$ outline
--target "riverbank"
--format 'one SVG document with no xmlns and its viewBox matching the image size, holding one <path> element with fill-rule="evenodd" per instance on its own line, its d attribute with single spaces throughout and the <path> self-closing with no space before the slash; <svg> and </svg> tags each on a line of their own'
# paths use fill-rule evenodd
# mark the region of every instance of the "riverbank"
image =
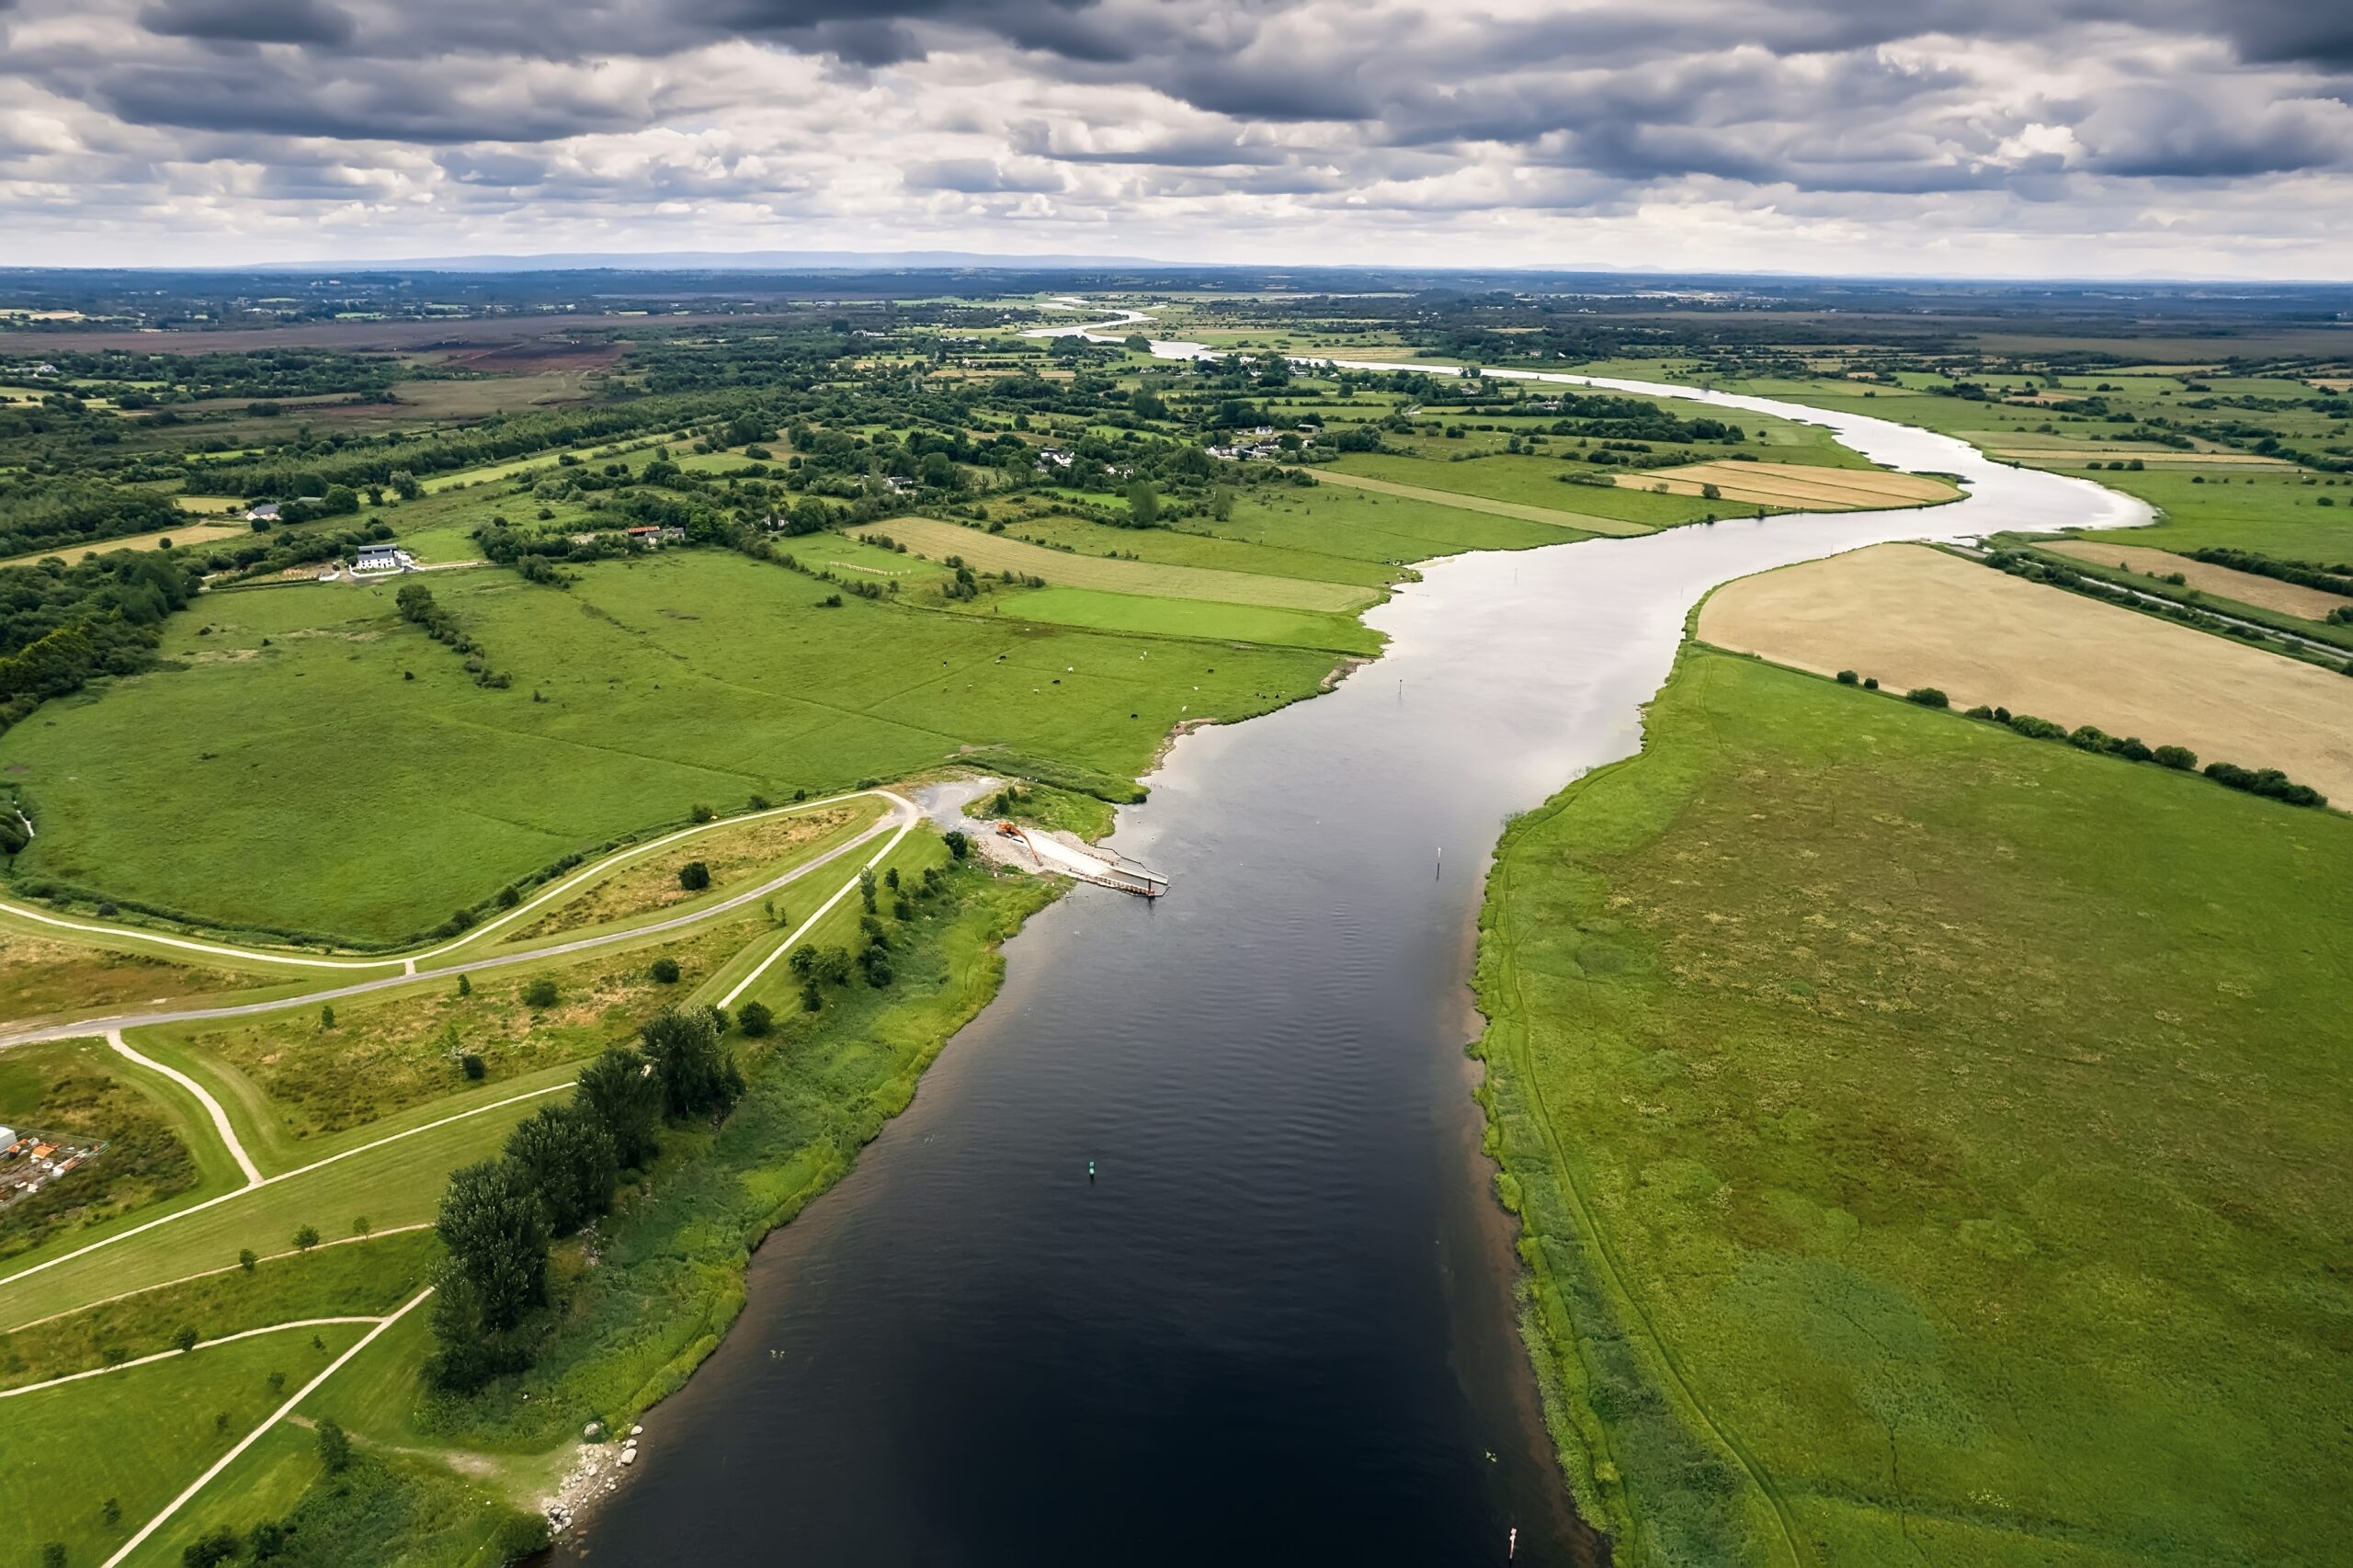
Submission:
<svg viewBox="0 0 2353 1568">
<path fill-rule="evenodd" d="M 2329 891 L 2353 873 L 2353 825 L 1689 644 L 1648 713 L 1643 752 L 1584 778 L 1506 831 L 1487 888 L 1478 971 L 1490 1130 L 1530 1272 L 1523 1320 L 1564 1465 L 1623 1562 L 1882 1561 L 1910 1553 L 1983 1562 L 2325 1562 L 2353 1519 L 2335 1499 L 2353 1452 L 2330 1413 L 2353 1398 L 2330 1337 L 2353 1301 L 2311 1281 L 2309 1259 L 2337 1250 L 2353 1193 L 2333 1156 L 2353 1126 L 2328 1051 L 2335 962 L 2353 937 Z"/>
</svg>

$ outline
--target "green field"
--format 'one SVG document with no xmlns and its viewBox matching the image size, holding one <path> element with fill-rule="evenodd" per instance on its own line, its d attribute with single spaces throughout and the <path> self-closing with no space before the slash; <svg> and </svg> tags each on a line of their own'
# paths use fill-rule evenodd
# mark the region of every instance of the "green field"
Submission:
<svg viewBox="0 0 2353 1568">
<path fill-rule="evenodd" d="M 266 1256 L 289 1250 L 298 1231 L 307 1224 L 329 1240 L 351 1235 L 363 1216 L 378 1230 L 432 1220 L 449 1170 L 497 1151 L 514 1122 L 534 1110 L 536 1099 L 493 1108 L 335 1162 L 311 1166 L 263 1186 L 233 1194 L 169 1220 L 153 1230 L 83 1252 L 81 1247 L 159 1217 L 152 1209 L 102 1228 L 73 1233 L 7 1263 L 0 1278 L 0 1323 L 22 1323 L 133 1290 L 167 1283 L 236 1262 L 242 1248 Z M 458 1108 L 445 1103 L 406 1119 L 413 1126 L 453 1114 Z M 350 1135 L 369 1142 L 401 1129 L 395 1122 Z M 542 1076 L 557 1086 L 570 1080 L 562 1068 Z M 503 1086 L 508 1094 L 523 1094 L 535 1085 L 529 1082 Z"/>
<path fill-rule="evenodd" d="M 1366 657 L 1377 655 L 1384 640 L 1350 617 L 1310 611 L 1138 596 L 1084 588 L 1051 586 L 1005 597 L 1002 612 L 1033 621 L 1142 635 L 1208 639 L 1233 642 L 1321 649 Z"/>
<path fill-rule="evenodd" d="M 98 1562 L 366 1331 L 361 1324 L 292 1329 L 195 1350 L 186 1355 L 74 1383 L 11 1396 L 0 1407 L 0 1518 L 7 1519 L 21 1561 L 33 1562 L 24 1546 L 63 1541 L 70 1562 Z M 108 1497 L 119 1504 L 119 1522 L 108 1524 L 103 1510 Z"/>
<path fill-rule="evenodd" d="M 910 517 L 892 519 L 859 531 L 864 538 L 885 537 L 937 562 L 956 554 L 978 572 L 1041 576 L 1048 584 L 1160 598 L 1201 600 L 1279 608 L 1346 613 L 1365 608 L 1381 597 L 1379 588 L 1241 571 L 1119 559 L 1026 542 L 1014 532 L 995 533 L 929 518 Z M 1242 552 L 1251 547 L 1228 544 L 1228 548 Z"/>
<path fill-rule="evenodd" d="M 1412 486 L 1658 528 L 1696 521 L 1708 515 L 1726 515 L 1727 504 L 1649 492 L 1562 482 L 1566 475 L 1599 472 L 1581 463 L 1533 456 L 1501 454 L 1463 461 L 1430 460 L 1404 455 L 1352 454 L 1325 465 L 1338 472 Z"/>
<path fill-rule="evenodd" d="M 749 794 L 828 793 L 866 778 L 901 776 L 992 744 L 1114 780 L 1132 778 L 1180 718 L 1244 718 L 1312 691 L 1332 666 L 1332 655 L 1288 649 L 1218 649 L 1213 658 L 1008 618 L 931 613 L 855 598 L 825 609 L 807 578 L 731 553 L 699 551 L 586 567 L 569 592 L 531 586 L 501 571 L 448 574 L 432 588 L 514 682 L 506 691 L 478 688 L 455 655 L 392 615 L 391 586 L 228 594 L 170 624 L 163 651 L 176 667 L 94 686 L 0 737 L 0 759 L 34 806 L 42 832 L 16 869 L 215 920 L 394 940 L 430 926 L 506 881 L 620 834 L 683 820 L 698 802 L 736 810 Z M 142 852 L 160 839 L 176 846 L 170 857 Z"/>
<path fill-rule="evenodd" d="M 1649 712 L 1646 752 L 1583 780 L 1509 830 L 1490 884 L 1479 969 L 1492 1119 L 1536 1281 L 1525 1324 L 1579 1500 L 1618 1533 L 1619 1562 L 1946 1562 L 2084 1565 L 2336 1562 L 2353 1522 L 2349 1284 L 2328 1261 L 2347 1256 L 2353 1110 L 2337 1041 L 2353 931 L 2338 892 L 2353 877 L 2353 825 L 1696 647 Z"/>
</svg>

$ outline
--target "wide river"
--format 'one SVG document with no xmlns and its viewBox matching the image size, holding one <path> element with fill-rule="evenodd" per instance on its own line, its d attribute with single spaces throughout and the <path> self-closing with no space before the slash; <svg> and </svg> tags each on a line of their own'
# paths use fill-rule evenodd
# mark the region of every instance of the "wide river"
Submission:
<svg viewBox="0 0 2353 1568">
<path fill-rule="evenodd" d="M 1467 987 L 1484 868 L 1504 821 L 1639 744 L 1639 709 L 1665 678 L 1687 611 L 1714 584 L 1876 541 L 2148 520 L 2140 505 L 2080 481 L 1995 465 L 1958 441 L 1880 421 L 1751 398 L 1688 393 L 1719 404 L 1819 422 L 1881 463 L 1967 477 L 1970 498 L 1936 511 L 1786 517 L 1439 561 L 1367 619 L 1392 638 L 1387 654 L 1320 699 L 1179 741 L 1112 842 L 1174 880 L 1157 904 L 1082 885 L 1009 942 L 1005 991 L 938 1058 L 913 1106 L 861 1154 L 853 1172 L 759 1251 L 743 1318 L 687 1389 L 651 1413 L 638 1465 L 564 1551 L 611 1564 L 1502 1563 L 1514 1528 L 1522 1563 L 1594 1563 L 1608 1547 L 1575 1521 L 1516 1331 L 1511 1225 L 1493 1197 L 1464 1044 L 1479 1028 Z"/>
</svg>

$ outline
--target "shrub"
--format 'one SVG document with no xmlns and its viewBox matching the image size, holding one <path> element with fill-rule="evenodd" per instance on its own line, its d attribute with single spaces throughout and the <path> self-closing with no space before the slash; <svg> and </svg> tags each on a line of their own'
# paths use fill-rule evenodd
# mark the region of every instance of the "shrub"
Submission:
<svg viewBox="0 0 2353 1568">
<path fill-rule="evenodd" d="M 479 1053 L 467 1052 L 461 1055 L 460 1060 L 462 1074 L 469 1082 L 481 1082 L 486 1077 L 486 1062 Z"/>
<path fill-rule="evenodd" d="M 551 977 L 543 976 L 533 979 L 526 985 L 521 994 L 521 999 L 527 1006 L 536 1011 L 543 1011 L 555 1006 L 559 998 L 558 991 L 554 981 Z"/>
<path fill-rule="evenodd" d="M 199 1341 L 199 1332 L 192 1326 L 183 1326 L 174 1335 L 172 1343 L 176 1349 L 184 1354 L 192 1350 Z"/>
<path fill-rule="evenodd" d="M 257 1263 L 257 1256 L 250 1247 L 240 1250 L 238 1257 L 239 1267 L 246 1273 L 254 1272 Z"/>
<path fill-rule="evenodd" d="M 292 1238 L 294 1246 L 299 1250 L 306 1251 L 317 1245 L 321 1238 L 315 1227 L 307 1224 L 298 1229 Z"/>
<path fill-rule="evenodd" d="M 944 836 L 944 841 L 953 858 L 960 860 L 966 858 L 971 849 L 971 840 L 961 830 L 949 830 Z"/>
<path fill-rule="evenodd" d="M 1925 707 L 1942 710 L 1949 708 L 1949 699 L 1943 690 L 1931 687 L 1914 687 L 1905 693 L 1905 700 Z"/>
<path fill-rule="evenodd" d="M 1864 678 L 1863 685 L 1866 689 L 1877 691 L 1880 687 L 1880 683 L 1875 676 Z"/>
<path fill-rule="evenodd" d="M 713 820 L 715 813 L 711 807 L 706 804 L 697 803 L 690 808 L 690 820 L 696 824 L 705 824 Z"/>
<path fill-rule="evenodd" d="M 1848 668 L 1838 671 L 1836 677 L 1838 684 L 1848 686 L 1856 686 L 1859 684 L 1859 678 L 1856 671 Z"/>
<path fill-rule="evenodd" d="M 2155 747 L 2151 758 L 2161 767 L 2186 771 L 2195 770 L 2199 765 L 2195 752 L 2183 746 L 2167 744 Z"/>
<path fill-rule="evenodd" d="M 710 875 L 706 863 L 698 860 L 688 862 L 680 868 L 678 878 L 681 888 L 688 892 L 698 892 L 707 889 L 710 883 Z"/>
<path fill-rule="evenodd" d="M 674 959 L 664 957 L 655 960 L 650 967 L 651 977 L 658 983 L 666 985 L 676 983 L 680 977 L 680 967 Z"/>
<path fill-rule="evenodd" d="M 239 1553 L 242 1544 L 239 1537 L 224 1526 L 205 1533 L 183 1548 L 182 1562 L 186 1568 L 214 1568 L 218 1564 L 231 1561 Z M 57 1561 L 62 1564 L 64 1560 L 61 1551 Z"/>
<path fill-rule="evenodd" d="M 494 1560 L 501 1564 L 516 1562 L 547 1551 L 551 1540 L 550 1526 L 545 1517 L 538 1513 L 516 1512 L 503 1519 L 494 1533 L 490 1544 Z"/>
<path fill-rule="evenodd" d="M 352 1453 L 348 1437 L 337 1423 L 331 1419 L 323 1418 L 316 1425 L 316 1450 L 323 1468 L 330 1474 L 340 1473 L 348 1467 Z"/>
<path fill-rule="evenodd" d="M 2110 744 L 2110 738 L 2097 727 L 2086 724 L 2079 727 L 2066 736 L 2068 743 L 2077 748 L 2091 751 L 2100 751 L 2108 749 Z"/>
<path fill-rule="evenodd" d="M 2251 770 L 2228 763 L 2217 762 L 2205 767 L 2204 775 L 2228 787 L 2299 806 L 2324 806 L 2327 799 L 2310 787 L 2294 783 L 2278 769 Z"/>
<path fill-rule="evenodd" d="M 771 1009 L 764 1003 L 755 1000 L 745 1004 L 738 1016 L 737 1023 L 745 1036 L 756 1039 L 767 1036 L 773 1028 L 773 1015 Z"/>
<path fill-rule="evenodd" d="M 2027 714 L 2017 714 L 2008 721 L 2009 727 L 2016 733 L 2031 739 L 2064 739 L 2068 733 L 2063 727 L 2054 722 Z"/>
</svg>

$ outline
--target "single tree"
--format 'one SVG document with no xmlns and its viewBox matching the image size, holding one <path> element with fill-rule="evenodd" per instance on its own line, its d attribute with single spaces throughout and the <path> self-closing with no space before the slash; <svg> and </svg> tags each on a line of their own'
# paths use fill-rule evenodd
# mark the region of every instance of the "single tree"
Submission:
<svg viewBox="0 0 2353 1568">
<path fill-rule="evenodd" d="M 542 976 L 534 979 L 526 985 L 521 994 L 521 999 L 526 1006 L 535 1011 L 543 1011 L 554 1006 L 559 999 L 555 982 L 551 977 Z"/>
<path fill-rule="evenodd" d="M 321 1237 L 315 1227 L 306 1224 L 297 1230 L 292 1238 L 294 1246 L 299 1250 L 306 1251 L 317 1245 Z"/>
<path fill-rule="evenodd" d="M 351 1446 L 348 1437 L 339 1424 L 330 1418 L 322 1418 L 316 1425 L 316 1449 L 323 1467 L 330 1474 L 340 1473 L 347 1468 L 351 1458 Z"/>
<path fill-rule="evenodd" d="M 612 1141 L 618 1163 L 623 1168 L 642 1167 L 651 1161 L 658 1150 L 658 1133 L 662 1113 L 662 1090 L 652 1075 L 650 1061 L 637 1051 L 620 1047 L 608 1050 L 580 1074 L 575 1089 L 575 1102 Z"/>
<path fill-rule="evenodd" d="M 664 957 L 655 960 L 650 967 L 651 977 L 657 983 L 665 985 L 676 983 L 680 977 L 680 967 L 674 959 Z"/>
<path fill-rule="evenodd" d="M 513 1161 L 501 1159 L 482 1162 L 453 1172 L 441 1201 L 435 1229 L 448 1253 L 446 1269 L 470 1287 L 482 1328 L 494 1334 L 511 1329 L 528 1311 L 545 1301 L 549 1231 L 529 1172 Z"/>
<path fill-rule="evenodd" d="M 773 1028 L 773 1015 L 771 1009 L 761 1001 L 754 1000 L 745 1004 L 738 1016 L 738 1025 L 746 1037 L 757 1039 L 767 1036 Z"/>
<path fill-rule="evenodd" d="M 661 1086 L 665 1113 L 675 1119 L 705 1115 L 722 1116 L 742 1094 L 745 1083 L 720 1038 L 723 1025 L 710 1008 L 665 1008 L 643 1027 L 641 1039 L 645 1055 L 655 1063 L 655 1077 Z"/>
<path fill-rule="evenodd" d="M 706 863 L 697 860 L 688 862 L 680 868 L 678 874 L 679 883 L 684 890 L 690 892 L 699 892 L 708 888 L 710 883 L 710 875 Z"/>
</svg>

